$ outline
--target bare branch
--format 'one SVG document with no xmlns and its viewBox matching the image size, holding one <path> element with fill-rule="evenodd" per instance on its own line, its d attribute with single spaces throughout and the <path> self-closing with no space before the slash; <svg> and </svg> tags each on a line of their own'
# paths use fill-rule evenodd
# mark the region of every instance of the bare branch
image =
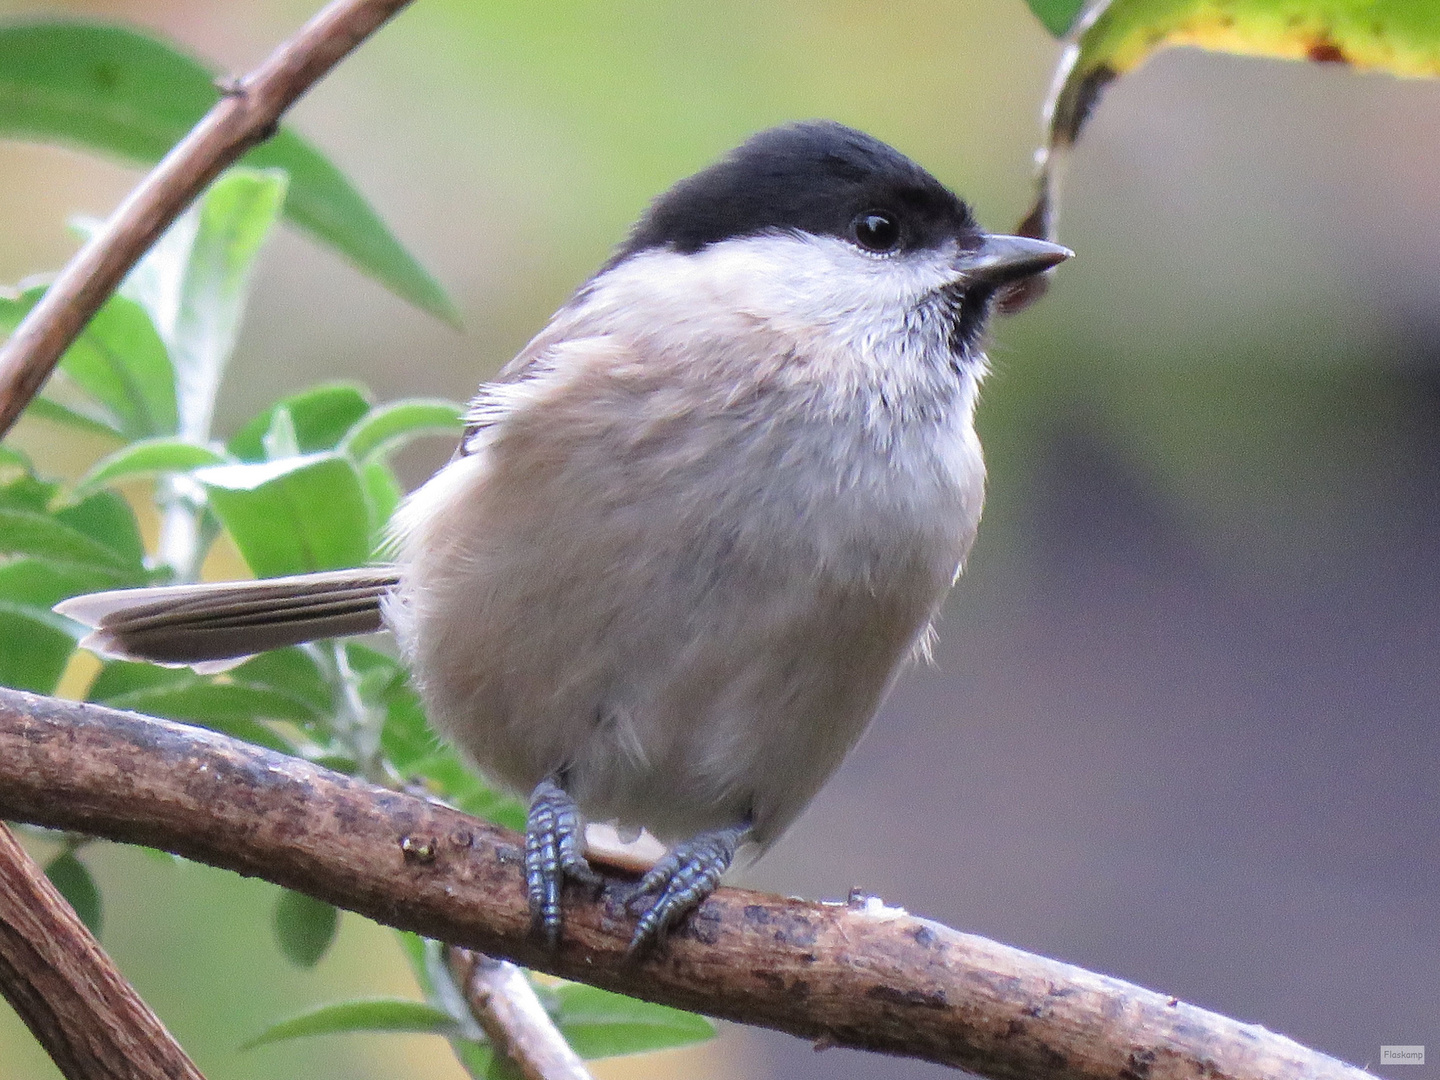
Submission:
<svg viewBox="0 0 1440 1080">
<path fill-rule="evenodd" d="M 77 916 L 6 827 L 0 824 L 0 989 L 68 1080 L 204 1080 L 200 1073 L 158 1018 L 141 999 Z"/>
<path fill-rule="evenodd" d="M 0 689 L 0 816 L 151 846 L 284 885 L 400 928 L 637 997 L 795 1034 L 825 1045 L 844 1045 L 933 1060 L 989 1076 L 1091 1080 L 1202 1080 L 1373 1080 L 1369 1075 L 1272 1033 L 1120 981 L 1014 949 L 867 901 L 820 905 L 734 889 L 719 889 L 653 957 L 636 963 L 625 956 L 633 922 L 621 903 L 622 885 L 593 900 L 580 891 L 567 896 L 566 938 L 554 954 L 530 937 L 518 836 L 436 804 L 380 788 L 208 731 L 95 706 Z"/>
<path fill-rule="evenodd" d="M 468 950 L 453 947 L 448 950 L 448 959 L 473 1013 L 488 1037 L 495 1051 L 511 1059 L 525 1080 L 593 1080 L 590 1072 L 550 1019 L 523 970 L 512 963 Z"/>
<path fill-rule="evenodd" d="M 321 77 L 410 0 L 334 0 L 254 71 L 229 86 L 225 96 L 124 200 L 101 229 L 72 259 L 0 351 L 0 436 L 7 432 L 47 379 L 62 355 L 140 257 L 211 180 L 253 146 L 272 135 L 282 114 Z"/>
</svg>

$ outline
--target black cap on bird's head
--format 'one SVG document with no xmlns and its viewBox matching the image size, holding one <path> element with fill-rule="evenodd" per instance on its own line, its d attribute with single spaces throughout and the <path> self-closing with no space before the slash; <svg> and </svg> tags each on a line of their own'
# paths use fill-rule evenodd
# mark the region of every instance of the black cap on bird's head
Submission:
<svg viewBox="0 0 1440 1080">
<path fill-rule="evenodd" d="M 962 253 L 956 262 L 968 285 L 992 289 L 1048 269 L 1071 255 L 1066 248 L 1027 238 L 992 236 L 981 231 L 966 204 L 918 164 L 876 138 L 833 121 L 815 120 L 780 126 L 758 133 L 715 164 L 679 182 L 654 201 L 609 265 L 649 249 L 666 248 L 686 255 L 727 240 L 778 232 L 797 232 L 845 239 L 874 254 L 897 254 L 939 248 L 953 240 Z"/>
</svg>

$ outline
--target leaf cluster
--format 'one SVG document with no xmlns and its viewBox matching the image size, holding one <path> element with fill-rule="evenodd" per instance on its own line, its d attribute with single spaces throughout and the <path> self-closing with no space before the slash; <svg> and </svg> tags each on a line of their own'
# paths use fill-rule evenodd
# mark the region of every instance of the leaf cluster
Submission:
<svg viewBox="0 0 1440 1080">
<path fill-rule="evenodd" d="M 215 543 L 225 536 L 255 576 L 266 577 L 361 565 L 375 558 L 403 492 L 389 460 L 396 450 L 417 437 L 458 437 L 464 408 L 456 402 L 421 398 L 379 403 L 356 382 L 329 383 L 286 394 L 223 439 L 210 430 L 217 397 L 239 331 L 254 262 L 274 224 L 286 217 L 322 238 L 401 294 L 443 316 L 449 303 L 334 167 L 292 132 L 286 131 L 219 178 L 151 250 L 62 358 L 48 389 L 28 410 L 58 435 L 72 431 L 109 447 L 73 485 L 46 478 L 20 451 L 0 445 L 0 683 L 50 695 L 62 686 L 95 702 L 197 724 L 381 784 L 416 790 L 511 829 L 524 829 L 524 808 L 484 783 L 429 729 L 421 702 L 385 639 L 327 642 L 273 651 L 214 673 L 113 660 L 96 665 L 76 649 L 83 629 L 50 610 L 61 599 L 93 591 L 196 580 Z M 0 27 L 0 132 L 66 141 L 138 160 L 154 160 L 219 96 L 204 65 L 133 31 L 87 24 L 47 23 Z M 502 1075 L 509 1063 L 495 1060 L 432 943 L 401 935 L 426 1001 L 342 1002 L 274 1026 L 252 1044 L 339 1031 L 428 1031 L 444 1036 L 473 1075 Z M 698 1017 L 577 985 L 546 983 L 536 988 L 562 1030 L 584 1057 L 628 1053 L 709 1038 L 714 1029 Z M 277 946 L 292 963 L 309 968 L 321 961 L 339 929 L 337 909 L 304 895 L 280 891 L 272 915 Z M 85 864 L 86 838 L 66 836 L 46 873 L 97 934 L 104 910 L 101 891 Z M 47 289 L 39 278 L 0 292 L 0 334 L 11 332 Z M 159 520 L 158 540 L 146 548 L 141 521 Z M 73 223 L 82 235 L 98 226 L 83 220 Z"/>
</svg>

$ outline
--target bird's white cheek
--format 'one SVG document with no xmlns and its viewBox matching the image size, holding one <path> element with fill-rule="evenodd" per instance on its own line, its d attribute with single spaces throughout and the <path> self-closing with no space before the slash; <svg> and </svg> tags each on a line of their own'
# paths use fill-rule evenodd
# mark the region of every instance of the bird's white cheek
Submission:
<svg viewBox="0 0 1440 1080">
<path fill-rule="evenodd" d="M 839 238 L 781 234 L 728 240 L 688 255 L 662 249 L 640 253 L 596 281 L 588 303 L 607 324 L 634 321 L 638 326 L 683 328 L 692 331 L 708 326 L 741 333 L 746 326 L 764 327 L 778 334 L 829 340 L 832 348 L 853 348 L 878 336 L 899 331 L 917 304 L 953 277 L 947 254 L 936 252 L 910 257 L 876 257 Z"/>
</svg>

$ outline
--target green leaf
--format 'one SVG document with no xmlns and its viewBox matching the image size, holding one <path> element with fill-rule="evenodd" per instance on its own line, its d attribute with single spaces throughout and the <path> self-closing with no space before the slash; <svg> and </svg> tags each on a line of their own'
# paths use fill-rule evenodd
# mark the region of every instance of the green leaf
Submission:
<svg viewBox="0 0 1440 1080">
<path fill-rule="evenodd" d="M 47 21 L 12 24 L 0 30 L 0 135 L 65 142 L 145 164 L 157 162 L 220 98 L 215 71 L 169 45 L 130 29 L 84 22 Z M 455 324 L 456 310 L 439 286 L 399 243 L 334 165 L 290 129 L 282 127 L 276 136 L 242 157 L 241 164 L 256 168 L 285 170 L 291 182 L 284 213 L 290 220 L 342 253 L 358 268 L 415 305 Z"/>
<path fill-rule="evenodd" d="M 249 152 L 241 161 L 259 167 L 283 168 L 291 178 L 291 194 L 284 211 L 290 220 L 342 253 L 357 268 L 405 300 L 456 328 L 460 326 L 459 312 L 438 282 L 403 248 L 364 199 L 348 183 L 341 171 L 290 130 L 283 128 L 275 138 Z"/>
<path fill-rule="evenodd" d="M 669 1007 L 650 1003 L 579 983 L 567 983 L 548 991 L 553 1003 L 552 1014 L 559 1029 L 579 1055 L 587 1060 L 687 1045 L 712 1038 L 716 1034 L 713 1025 L 702 1016 Z"/>
<path fill-rule="evenodd" d="M 118 450 L 97 462 L 78 482 L 77 491 L 83 492 L 127 480 L 152 477 L 168 473 L 188 472 L 201 467 L 225 463 L 229 458 L 208 447 L 172 438 L 158 438 L 135 442 Z"/>
<path fill-rule="evenodd" d="M 73 850 L 66 850 L 50 862 L 45 868 L 46 876 L 71 906 L 84 925 L 98 938 L 101 932 L 103 923 L 102 901 L 100 891 L 89 871 L 76 856 Z"/>
<path fill-rule="evenodd" d="M 102 704 L 112 702 L 130 693 L 164 687 L 188 686 L 198 682 L 198 678 L 192 670 L 184 668 L 168 668 L 144 663 L 124 661 L 107 661 L 93 681 L 87 695 L 87 700 Z"/>
<path fill-rule="evenodd" d="M 46 612 L 57 603 L 69 597 L 112 588 L 117 580 L 111 571 L 77 564 L 55 564 L 31 557 L 10 560 L 0 565 L 0 599 Z"/>
<path fill-rule="evenodd" d="M 31 401 L 26 410 L 29 415 L 79 431 L 112 439 L 124 439 L 124 434 L 103 417 L 89 415 L 77 408 L 65 405 L 46 396 L 38 396 Z"/>
<path fill-rule="evenodd" d="M 247 423 L 230 441 L 227 449 L 241 461 L 256 462 L 268 460 L 264 446 L 264 437 L 271 428 L 277 411 L 283 408 L 289 412 L 299 450 L 303 453 L 313 453 L 336 448 L 352 427 L 372 409 L 367 391 L 358 383 L 341 382 L 313 387 L 282 399 Z"/>
<path fill-rule="evenodd" d="M 472 1040 L 455 1038 L 451 1042 L 452 1048 L 459 1062 L 473 1080 L 514 1080 L 516 1074 L 513 1064 L 508 1058 L 495 1056 L 492 1049 L 488 1044 Z"/>
<path fill-rule="evenodd" d="M 315 718 L 326 718 L 333 712 L 334 706 L 332 690 L 319 668 L 303 648 L 296 647 L 270 651 L 252 658 L 228 673 L 234 681 L 252 686 L 269 688 L 282 693 L 309 709 Z"/>
<path fill-rule="evenodd" d="M 348 456 L 330 452 L 262 464 L 222 465 L 200 470 L 192 475 L 205 486 L 214 512 L 227 528 L 252 571 L 258 578 L 363 565 L 370 554 L 371 521 L 369 509 L 358 471 Z"/>
<path fill-rule="evenodd" d="M 58 485 L 38 480 L 35 476 L 28 460 L 15 449 L 0 444 L 0 507 L 39 513 L 45 513 L 58 489 Z"/>
<path fill-rule="evenodd" d="M 358 421 L 346 435 L 339 447 L 361 462 L 373 455 L 386 454 L 416 438 L 441 435 L 459 436 L 463 429 L 464 407 L 456 403 L 438 399 L 407 399 L 378 407 Z"/>
<path fill-rule="evenodd" d="M 275 1024 L 242 1047 L 248 1049 L 262 1045 L 301 1037 L 352 1032 L 383 1032 L 432 1033 L 449 1037 L 459 1029 L 446 1013 L 426 1003 L 398 998 L 375 998 L 324 1005 Z"/>
<path fill-rule="evenodd" d="M 75 646 L 76 637 L 67 621 L 44 608 L 3 600 L 0 604 L 0 685 L 45 694 L 53 693 L 60 680 Z"/>
<path fill-rule="evenodd" d="M 175 433 L 177 426 L 174 370 L 165 346 L 145 310 L 131 298 L 116 295 L 109 298 L 60 360 L 59 369 L 114 418 L 113 427 L 129 440 Z M 45 292 L 44 286 L 31 286 L 18 295 L 0 295 L 0 328 L 12 330 Z"/>
<path fill-rule="evenodd" d="M 413 767 L 442 751 L 443 745 L 428 726 L 417 695 L 406 686 L 383 695 L 381 699 L 386 708 L 386 719 L 381 732 L 381 750 L 385 757 L 398 772 L 407 777 L 416 775 Z"/>
<path fill-rule="evenodd" d="M 123 290 L 145 308 L 168 349 L 174 367 L 180 436 L 195 443 L 208 439 L 218 387 L 235 342 L 254 261 L 285 200 L 287 182 L 284 173 L 235 168 L 225 171 L 167 231 L 134 269 Z"/>
<path fill-rule="evenodd" d="M 60 509 L 53 514 L 57 521 L 76 530 L 108 548 L 121 563 L 137 575 L 144 573 L 145 550 L 138 523 L 128 502 L 116 492 L 100 491 L 87 496 L 75 504 Z"/>
<path fill-rule="evenodd" d="M 1030 8 L 1055 38 L 1062 37 L 1071 29 L 1084 7 L 1086 0 L 1028 0 Z"/>
<path fill-rule="evenodd" d="M 53 692 L 63 676 L 81 628 L 50 611 L 54 604 L 68 597 L 115 587 L 118 581 L 113 571 L 75 564 L 57 564 L 30 557 L 13 559 L 0 566 L 0 684 L 45 693 Z"/>
<path fill-rule="evenodd" d="M 181 857 L 162 850 L 141 845 L 134 845 L 135 849 L 152 862 L 156 862 L 168 866 L 177 866 L 182 861 Z"/>
<path fill-rule="evenodd" d="M 334 906 L 301 893 L 283 889 L 278 898 L 274 910 L 274 933 L 282 952 L 296 967 L 313 968 L 327 951 L 338 930 L 339 912 Z"/>
<path fill-rule="evenodd" d="M 405 494 L 394 472 L 382 458 L 372 458 L 361 466 L 362 481 L 370 508 L 375 534 L 372 539 L 372 549 L 379 550 L 386 541 L 387 535 L 386 527 Z"/>
<path fill-rule="evenodd" d="M 111 571 L 120 579 L 136 577 L 135 566 L 120 553 L 55 517 L 31 511 L 0 508 L 0 553 L 33 556 L 47 561 L 87 565 Z"/>
<path fill-rule="evenodd" d="M 292 696 L 266 687 L 216 681 L 203 681 L 189 672 L 181 672 L 191 677 L 101 696 L 92 689 L 91 699 L 106 705 L 200 725 L 282 753 L 295 754 L 298 748 L 262 721 L 266 719 L 302 721 L 312 718 L 313 714 L 305 704 Z"/>
</svg>

